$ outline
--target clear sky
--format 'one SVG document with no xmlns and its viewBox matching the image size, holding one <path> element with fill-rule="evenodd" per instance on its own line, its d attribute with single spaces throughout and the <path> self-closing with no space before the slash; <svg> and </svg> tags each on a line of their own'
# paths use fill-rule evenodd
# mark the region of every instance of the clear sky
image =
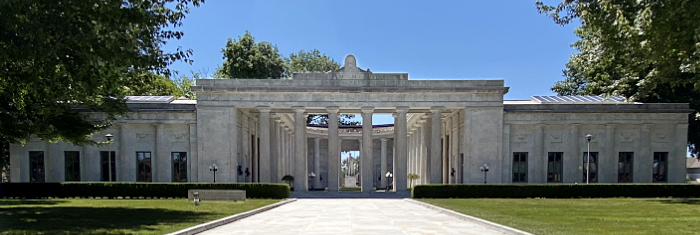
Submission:
<svg viewBox="0 0 700 235">
<path fill-rule="evenodd" d="M 255 1 L 208 0 L 200 8 L 193 8 L 180 29 L 185 33 L 184 39 L 169 42 L 166 49 L 172 50 L 177 46 L 194 50 L 193 65 L 182 63 L 173 64 L 169 67 L 187 76 L 192 71 L 213 74 L 215 68 L 223 62 L 221 50 L 229 38 L 236 38 L 248 30 L 259 41 L 267 41 L 278 46 L 280 53 L 286 56 L 294 52 L 317 49 L 326 54 L 341 64 L 346 54 L 355 54 L 358 66 L 364 69 L 369 68 L 374 72 L 408 72 L 410 79 L 503 79 L 510 90 L 504 98 L 508 100 L 529 100 L 532 95 L 555 95 L 548 89 L 557 81 L 563 79 L 562 72 L 570 54 L 576 52 L 569 46 L 578 38 L 572 33 L 576 25 L 558 26 L 547 16 L 538 14 L 533 0 L 489 1 L 456 0 L 424 1 L 372 1 L 368 0 L 354 1 L 305 0 L 285 1 L 277 0 Z M 549 4 L 555 4 L 559 1 L 544 1 Z"/>
</svg>

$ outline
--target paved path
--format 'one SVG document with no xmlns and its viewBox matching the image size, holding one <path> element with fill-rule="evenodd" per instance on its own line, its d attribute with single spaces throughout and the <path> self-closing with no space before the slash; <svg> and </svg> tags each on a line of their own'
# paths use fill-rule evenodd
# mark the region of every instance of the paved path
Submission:
<svg viewBox="0 0 700 235">
<path fill-rule="evenodd" d="M 329 234 L 379 234 L 383 235 L 406 234 L 504 234 L 497 231 L 448 215 L 399 199 L 298 199 L 297 201 L 279 207 L 241 220 L 206 231 L 200 234 L 212 235 L 229 234 Z"/>
</svg>

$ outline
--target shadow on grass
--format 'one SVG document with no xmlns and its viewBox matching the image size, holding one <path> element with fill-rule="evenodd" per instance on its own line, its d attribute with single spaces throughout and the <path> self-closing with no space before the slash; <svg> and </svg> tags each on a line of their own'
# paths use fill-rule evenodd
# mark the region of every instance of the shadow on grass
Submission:
<svg viewBox="0 0 700 235">
<path fill-rule="evenodd" d="M 651 201 L 667 204 L 681 204 L 696 205 L 700 205 L 700 198 L 671 198 L 667 199 L 660 199 L 648 200 Z"/>
<path fill-rule="evenodd" d="M 27 205 L 55 205 L 61 203 L 66 203 L 69 201 L 61 200 L 16 200 L 10 199 L 8 200 L 0 200 L 0 206 L 6 206 Z"/>
<path fill-rule="evenodd" d="M 67 233 L 90 234 L 121 234 L 134 232 L 124 230 L 154 230 L 150 226 L 162 224 L 191 222 L 198 217 L 211 214 L 204 212 L 194 212 L 160 209 L 128 208 L 105 208 L 83 207 L 21 207 L 3 208 L 0 212 L 0 232 L 13 231 L 30 234 L 63 234 Z"/>
</svg>

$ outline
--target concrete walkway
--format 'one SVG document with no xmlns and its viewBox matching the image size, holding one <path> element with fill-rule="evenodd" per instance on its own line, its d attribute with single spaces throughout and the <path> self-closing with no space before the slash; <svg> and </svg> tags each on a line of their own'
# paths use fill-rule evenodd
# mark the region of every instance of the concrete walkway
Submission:
<svg viewBox="0 0 700 235">
<path fill-rule="evenodd" d="M 209 235 L 232 234 L 348 234 L 379 234 L 383 235 L 406 234 L 503 234 L 503 233 L 445 214 L 399 199 L 299 199 L 298 201 L 225 225 L 200 233 Z"/>
</svg>

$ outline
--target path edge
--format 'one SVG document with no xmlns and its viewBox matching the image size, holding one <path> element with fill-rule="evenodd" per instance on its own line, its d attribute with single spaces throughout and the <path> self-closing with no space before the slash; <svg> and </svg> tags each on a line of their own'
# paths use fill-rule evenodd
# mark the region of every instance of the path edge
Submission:
<svg viewBox="0 0 700 235">
<path fill-rule="evenodd" d="M 510 227 L 479 218 L 467 215 L 454 211 L 423 202 L 408 198 L 403 200 L 405 200 L 412 203 L 450 215 L 458 218 L 464 220 L 472 222 L 507 234 L 516 235 L 534 235 L 534 234 L 523 231 Z"/>
<path fill-rule="evenodd" d="M 168 235 L 190 235 L 195 234 L 227 224 L 247 217 L 267 211 L 289 203 L 294 202 L 298 199 L 295 198 L 288 198 L 283 201 L 248 211 L 236 214 L 226 217 L 212 221 L 190 227 L 174 232 L 165 234 Z"/>
</svg>

